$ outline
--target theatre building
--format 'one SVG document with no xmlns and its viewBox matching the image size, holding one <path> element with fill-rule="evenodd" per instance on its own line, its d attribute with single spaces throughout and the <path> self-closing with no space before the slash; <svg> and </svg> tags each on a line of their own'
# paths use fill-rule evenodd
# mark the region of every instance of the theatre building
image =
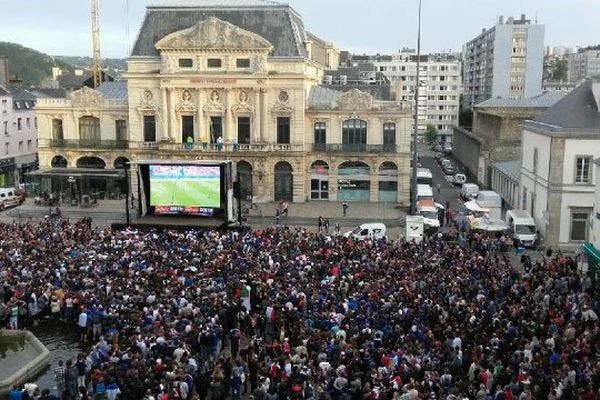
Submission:
<svg viewBox="0 0 600 400">
<path fill-rule="evenodd" d="M 69 176 L 69 169 L 86 181 L 87 190 L 119 193 L 119 168 L 127 161 L 151 159 L 170 160 L 237 160 L 243 198 L 263 202 L 286 200 L 297 202 L 312 201 L 351 201 L 409 203 L 410 163 L 410 107 L 407 103 L 380 98 L 356 88 L 333 89 L 321 85 L 325 70 L 336 70 L 340 52 L 331 44 L 306 31 L 300 15 L 287 5 L 261 0 L 245 1 L 210 0 L 182 2 L 175 1 L 149 6 L 129 59 L 126 81 L 105 83 L 96 89 L 84 88 L 71 94 L 69 98 L 38 101 L 40 171 L 54 183 L 59 175 Z M 137 186 L 133 175 L 131 185 Z"/>
</svg>

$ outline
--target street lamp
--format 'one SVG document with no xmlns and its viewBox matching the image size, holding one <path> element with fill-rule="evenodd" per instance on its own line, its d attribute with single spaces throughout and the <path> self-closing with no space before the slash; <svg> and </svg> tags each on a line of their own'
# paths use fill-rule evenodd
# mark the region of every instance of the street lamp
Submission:
<svg viewBox="0 0 600 400">
<path fill-rule="evenodd" d="M 418 134 L 418 121 L 419 99 L 420 75 L 420 55 L 421 57 L 420 46 L 421 16 L 422 0 L 418 0 L 418 18 L 417 41 L 417 46 L 416 85 L 415 89 L 414 112 L 413 146 L 412 173 L 412 191 L 411 206 L 412 214 L 416 214 L 417 183 L 417 160 L 418 154 L 417 150 Z"/>
</svg>

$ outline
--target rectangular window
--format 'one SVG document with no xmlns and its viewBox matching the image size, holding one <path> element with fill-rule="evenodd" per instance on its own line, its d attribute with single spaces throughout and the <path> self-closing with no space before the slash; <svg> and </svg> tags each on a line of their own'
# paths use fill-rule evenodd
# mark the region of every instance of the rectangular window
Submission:
<svg viewBox="0 0 600 400">
<path fill-rule="evenodd" d="M 583 241 L 587 240 L 588 225 L 588 221 L 589 215 L 587 212 L 577 211 L 578 212 L 573 211 L 571 215 L 571 224 L 570 241 Z"/>
<path fill-rule="evenodd" d="M 218 58 L 209 58 L 207 61 L 207 67 L 210 68 L 221 68 L 222 64 L 222 60 Z"/>
<path fill-rule="evenodd" d="M 52 122 L 52 138 L 55 140 L 62 140 L 64 139 L 63 130 L 63 123 L 62 119 L 53 119 Z"/>
<path fill-rule="evenodd" d="M 383 137 L 384 151 L 391 152 L 395 152 L 396 138 L 396 123 L 384 123 L 383 128 Z"/>
<path fill-rule="evenodd" d="M 145 115 L 143 119 L 143 136 L 145 142 L 156 142 L 156 123 L 154 115 Z"/>
<path fill-rule="evenodd" d="M 290 144 L 290 117 L 277 117 L 277 144 Z"/>
<path fill-rule="evenodd" d="M 250 144 L 250 130 L 251 132 L 250 125 L 250 117 L 238 117 L 238 143 L 241 144 Z"/>
<path fill-rule="evenodd" d="M 31 120 L 30 118 L 26 118 L 26 121 L 27 129 L 31 129 Z"/>
<path fill-rule="evenodd" d="M 18 146 L 18 150 L 20 154 L 23 150 L 23 141 L 19 141 Z"/>
<path fill-rule="evenodd" d="M 326 122 L 316 122 L 314 126 L 314 139 L 315 151 L 324 151 L 326 148 Z"/>
<path fill-rule="evenodd" d="M 576 164 L 575 183 L 586 184 L 590 182 L 590 173 L 592 157 L 590 156 L 584 156 L 582 157 L 577 157 Z"/>
<path fill-rule="evenodd" d="M 28 140 L 27 143 L 27 150 L 30 151 L 32 150 L 32 140 Z"/>
<path fill-rule="evenodd" d="M 6 113 L 7 111 L 7 100 L 2 100 L 2 109 L 3 113 Z"/>
<path fill-rule="evenodd" d="M 19 110 L 21 109 L 21 103 L 19 101 L 15 101 L 14 104 L 15 104 L 15 108 Z"/>
<path fill-rule="evenodd" d="M 127 139 L 127 125 L 126 120 L 115 120 L 115 137 L 117 141 L 126 141 Z"/>
<path fill-rule="evenodd" d="M 38 121 L 36 116 L 34 119 L 34 126 L 36 130 L 38 127 Z"/>
<path fill-rule="evenodd" d="M 210 119 L 210 141 L 212 144 L 217 143 L 219 138 L 222 138 L 223 126 L 222 121 L 222 117 L 218 116 L 212 116 Z"/>
<path fill-rule="evenodd" d="M 522 197 L 521 210 L 525 210 L 527 209 L 528 193 L 527 188 L 525 187 L 523 187 L 523 193 Z"/>
<path fill-rule="evenodd" d="M 8 155 L 9 153 L 9 143 L 5 143 L 5 155 Z"/>
<path fill-rule="evenodd" d="M 244 58 L 239 58 L 237 59 L 236 60 L 236 67 L 239 68 L 250 68 L 250 59 Z"/>
<path fill-rule="evenodd" d="M 538 148 L 534 148 L 533 159 L 533 173 L 536 174 L 537 174 L 538 160 Z"/>
<path fill-rule="evenodd" d="M 193 145 L 194 139 L 194 116 L 181 116 L 181 134 L 182 142 L 189 145 Z"/>
<path fill-rule="evenodd" d="M 8 121 L 4 121 L 4 134 L 7 135 L 8 135 Z"/>
<path fill-rule="evenodd" d="M 22 118 L 18 118 L 17 121 L 17 127 L 18 131 L 21 131 L 22 129 Z"/>
<path fill-rule="evenodd" d="M 192 68 L 193 66 L 193 59 L 189 58 L 180 58 L 178 61 L 178 63 L 180 68 Z"/>
</svg>

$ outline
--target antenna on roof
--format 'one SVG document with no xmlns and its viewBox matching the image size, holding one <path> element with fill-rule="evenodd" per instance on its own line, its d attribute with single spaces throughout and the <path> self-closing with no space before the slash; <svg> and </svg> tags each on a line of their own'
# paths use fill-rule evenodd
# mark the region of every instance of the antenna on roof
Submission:
<svg viewBox="0 0 600 400">
<path fill-rule="evenodd" d="M 536 25 L 538 24 L 538 12 L 536 9 L 535 16 L 534 20 Z"/>
</svg>

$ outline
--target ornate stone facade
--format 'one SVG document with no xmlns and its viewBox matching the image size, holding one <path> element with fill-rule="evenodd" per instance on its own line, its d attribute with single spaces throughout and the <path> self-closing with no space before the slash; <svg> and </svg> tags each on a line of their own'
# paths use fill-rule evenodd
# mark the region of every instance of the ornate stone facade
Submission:
<svg viewBox="0 0 600 400">
<path fill-rule="evenodd" d="M 355 90 L 343 93 L 328 108 L 313 104 L 309 95 L 321 78 L 326 67 L 307 57 L 283 58 L 272 56 L 274 46 L 259 35 L 212 16 L 183 30 L 169 34 L 156 42 L 159 56 L 130 58 L 126 75 L 128 92 L 127 101 L 119 110 L 128 115 L 127 146 L 118 149 L 46 148 L 41 153 L 41 167 L 50 168 L 52 158 L 60 154 L 68 159 L 69 166 L 75 166 L 79 157 L 91 154 L 101 157 L 110 169 L 118 156 L 129 159 L 192 160 L 230 159 L 238 162 L 244 198 L 262 202 L 284 199 L 297 202 L 320 200 L 388 201 L 408 205 L 409 167 L 410 110 L 398 103 L 377 101 L 370 94 Z M 52 115 L 75 113 L 69 106 L 59 109 L 48 105 L 41 107 L 47 116 L 41 137 L 51 138 Z M 102 128 L 102 140 L 115 139 L 114 126 Z M 96 97 L 102 116 L 111 100 Z M 346 181 L 356 181 L 356 194 Z M 69 132 L 77 139 L 78 128 Z M 87 98 L 94 98 L 93 93 L 86 91 Z M 384 123 L 389 128 L 384 135 Z"/>
</svg>

